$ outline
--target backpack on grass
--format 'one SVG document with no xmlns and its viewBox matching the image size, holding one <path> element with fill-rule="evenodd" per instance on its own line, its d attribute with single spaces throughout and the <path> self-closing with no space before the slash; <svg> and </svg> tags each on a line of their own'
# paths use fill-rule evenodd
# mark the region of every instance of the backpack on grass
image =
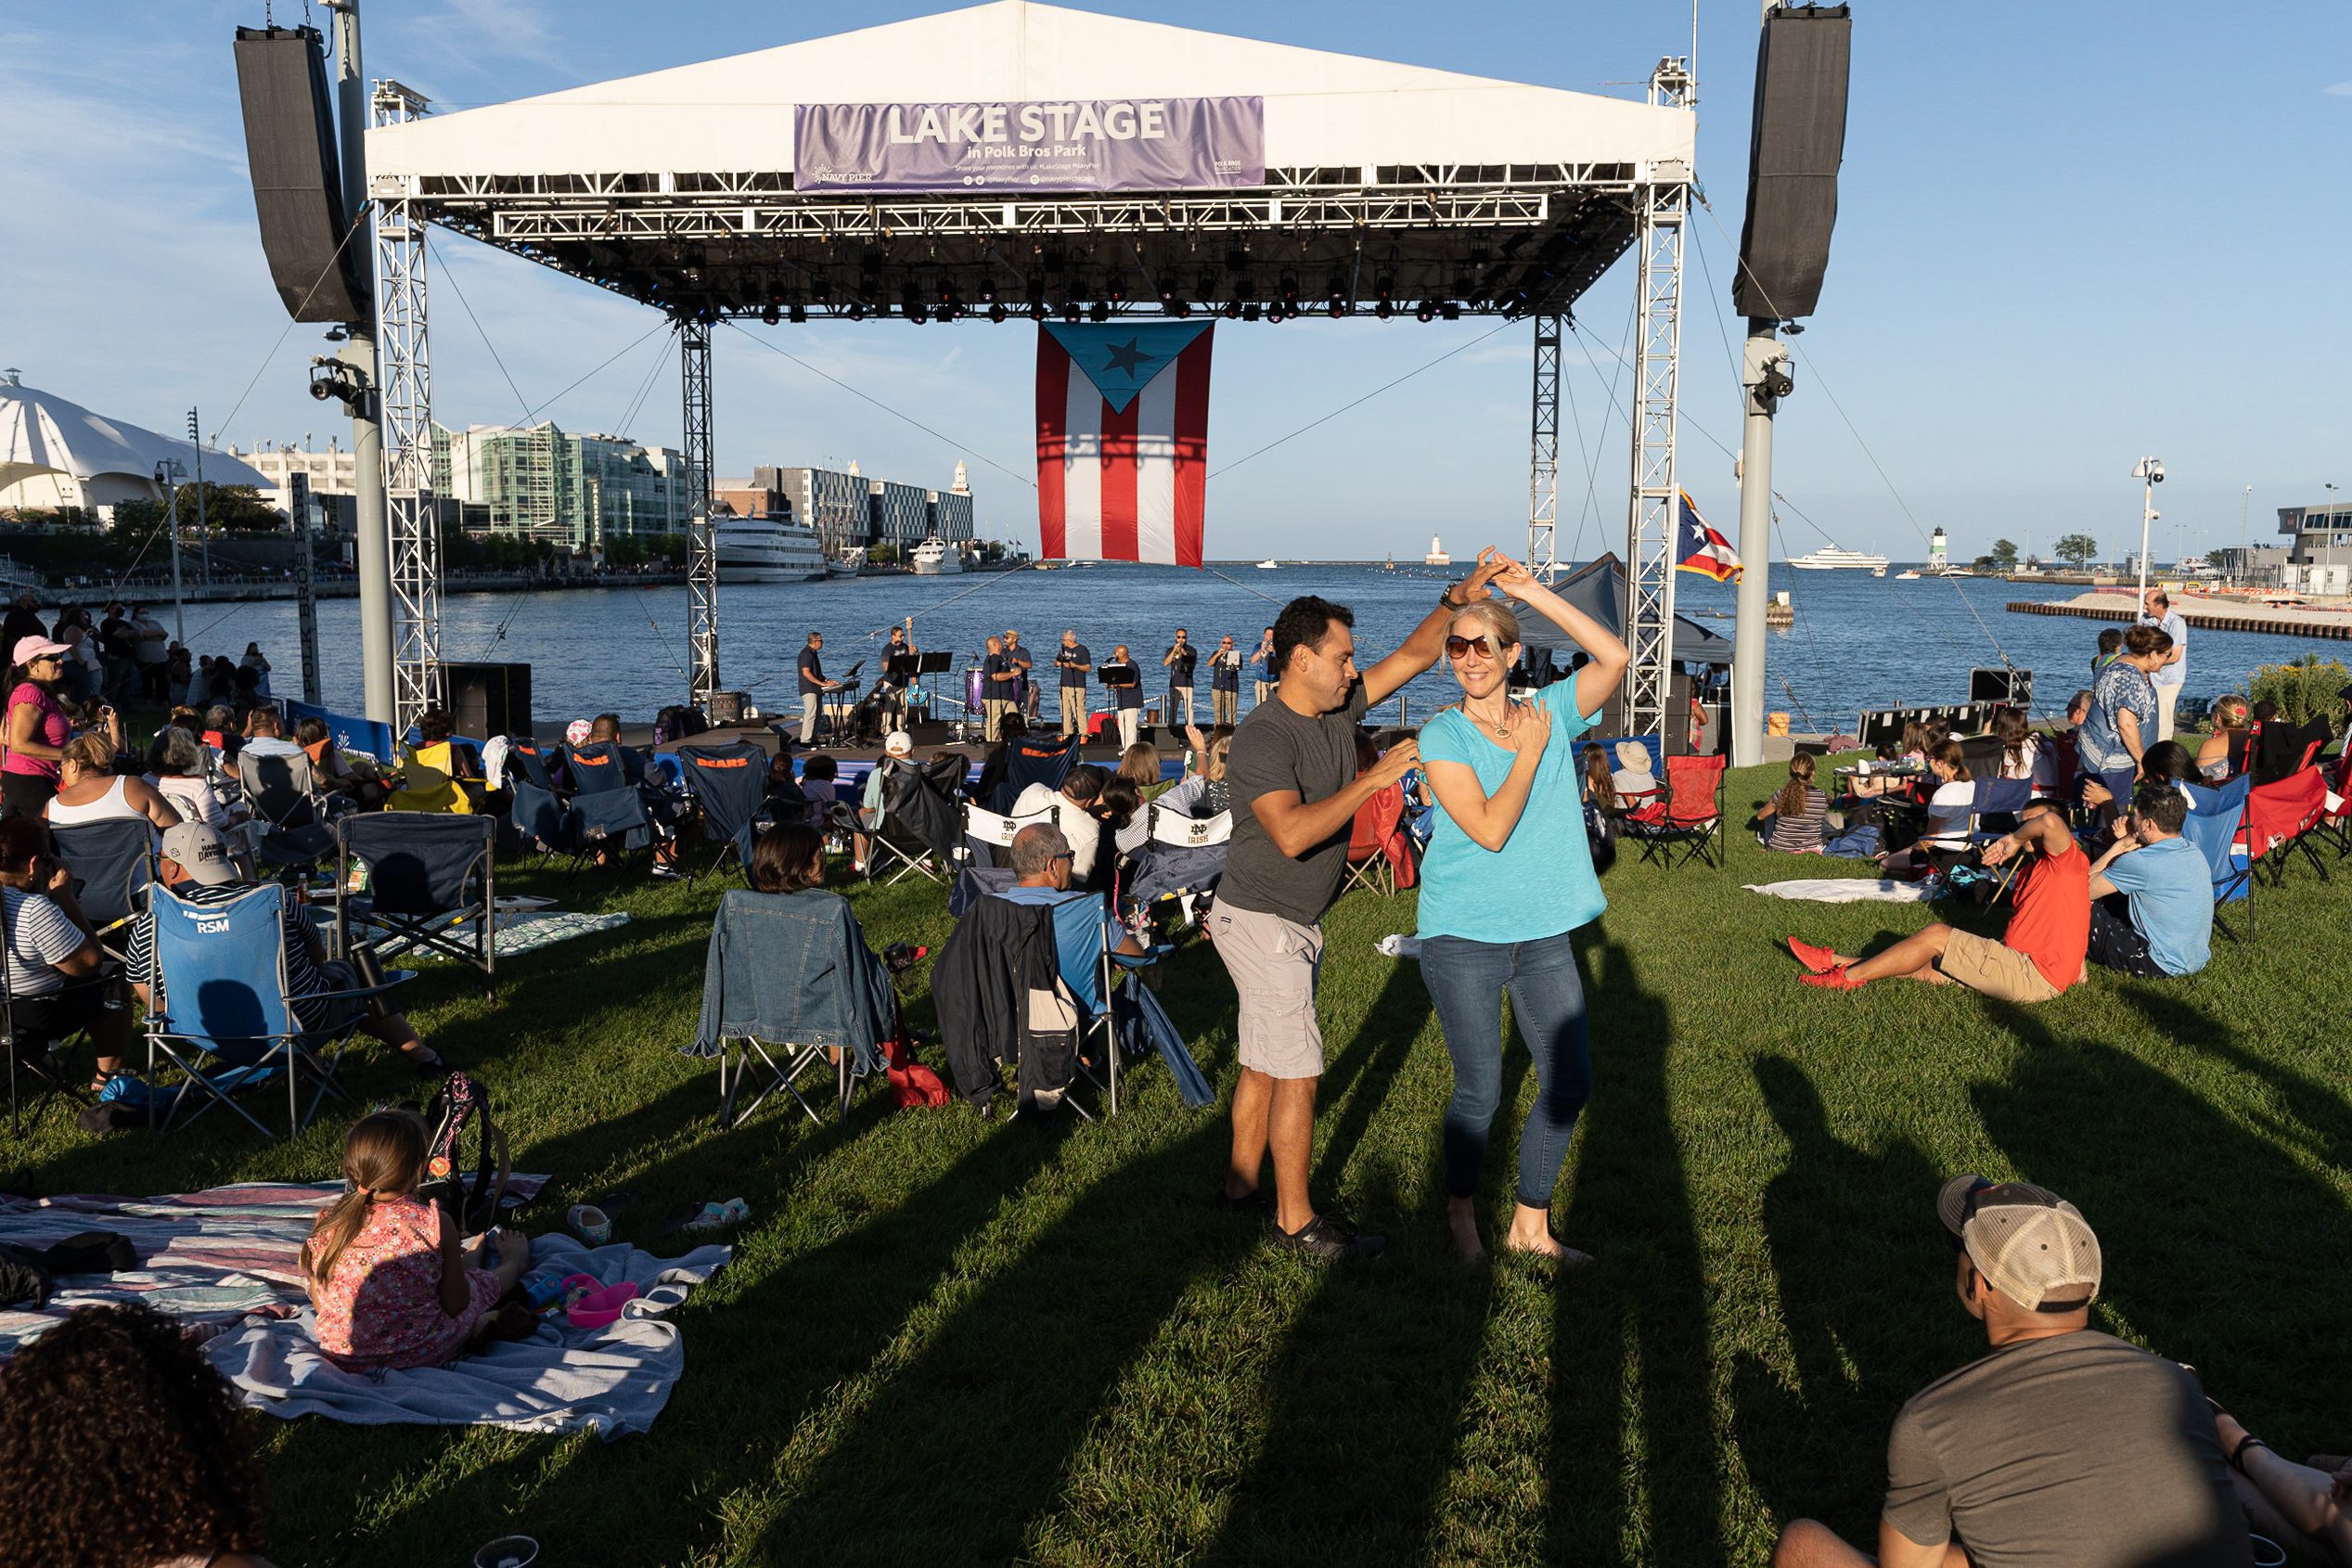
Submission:
<svg viewBox="0 0 2352 1568">
<path fill-rule="evenodd" d="M 469 1235 L 486 1229 L 497 1218 L 510 1169 L 506 1134 L 493 1122 L 487 1090 L 463 1072 L 452 1071 L 423 1113 L 429 1131 L 426 1174 L 418 1196 L 447 1208 Z M 466 1144 L 470 1128 L 474 1149 L 470 1179 L 467 1173 Z"/>
</svg>

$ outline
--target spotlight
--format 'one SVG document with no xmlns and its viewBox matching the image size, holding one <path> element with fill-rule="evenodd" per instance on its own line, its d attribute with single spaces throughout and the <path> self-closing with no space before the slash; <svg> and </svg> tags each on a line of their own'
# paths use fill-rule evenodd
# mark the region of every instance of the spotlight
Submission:
<svg viewBox="0 0 2352 1568">
<path fill-rule="evenodd" d="M 780 324 L 781 314 L 777 304 L 769 303 L 761 312 L 761 320 L 765 325 L 772 327 Z"/>
<path fill-rule="evenodd" d="M 1061 314 L 1064 324 L 1076 324 L 1080 319 L 1081 308 L 1077 301 L 1072 300 L 1064 302 Z"/>
<path fill-rule="evenodd" d="M 1108 320 L 1112 313 L 1109 302 L 1099 300 L 1092 304 L 1088 313 L 1092 321 L 1099 324 Z"/>
<path fill-rule="evenodd" d="M 1163 308 L 1173 305 L 1176 298 L 1177 290 L 1175 277 L 1163 274 L 1158 280 L 1158 294 Z"/>
<path fill-rule="evenodd" d="M 1293 306 L 1298 302 L 1300 296 L 1299 285 L 1294 275 L 1287 272 L 1282 274 L 1279 282 L 1279 296 L 1281 303 L 1286 306 Z"/>
<path fill-rule="evenodd" d="M 1348 313 L 1348 302 L 1343 295 L 1333 294 L 1328 302 L 1327 312 L 1330 318 L 1337 319 L 1344 317 Z"/>
<path fill-rule="evenodd" d="M 1027 314 L 1033 321 L 1043 323 L 1047 317 L 1049 313 L 1047 304 L 1041 300 L 1033 300 L 1027 307 Z"/>
<path fill-rule="evenodd" d="M 1459 303 L 1448 300 L 1441 305 L 1439 314 L 1443 319 L 1449 322 L 1456 321 L 1460 318 L 1462 306 Z"/>
<path fill-rule="evenodd" d="M 1008 317 L 1009 312 L 1001 302 L 991 302 L 987 308 L 987 315 L 992 323 L 1002 324 Z"/>
<path fill-rule="evenodd" d="M 867 311 L 866 302 L 859 299 L 853 299 L 847 306 L 847 316 L 853 321 L 863 321 Z"/>
<path fill-rule="evenodd" d="M 1239 319 L 1244 315 L 1245 306 L 1240 300 L 1228 300 L 1222 308 L 1223 314 L 1227 319 Z M 1253 315 L 1256 313 L 1253 305 L 1247 308 Z"/>
<path fill-rule="evenodd" d="M 1265 314 L 1265 320 L 1272 324 L 1279 324 L 1287 319 L 1290 313 L 1279 302 L 1267 305 Z"/>
<path fill-rule="evenodd" d="M 959 313 L 960 307 L 951 303 L 944 302 L 935 307 L 933 314 L 935 319 L 943 323 L 954 320 Z"/>
<path fill-rule="evenodd" d="M 1240 318 L 1245 321 L 1253 322 L 1259 319 L 1261 315 L 1261 307 L 1256 302 L 1245 302 L 1240 304 Z"/>
<path fill-rule="evenodd" d="M 1384 297 L 1377 302 L 1375 314 L 1379 319 L 1385 320 L 1392 318 L 1394 313 L 1394 307 L 1392 301 Z"/>
<path fill-rule="evenodd" d="M 1427 324 L 1433 320 L 1439 309 L 1434 301 L 1424 299 L 1416 309 L 1416 318 L 1420 323 Z"/>
<path fill-rule="evenodd" d="M 1126 297 L 1123 279 L 1115 277 L 1111 280 L 1108 289 L 1108 299 L 1114 303 L 1123 303 Z"/>
<path fill-rule="evenodd" d="M 1191 313 L 1191 306 L 1189 301 L 1179 298 L 1163 307 L 1178 318 L 1188 318 Z"/>
<path fill-rule="evenodd" d="M 790 305 L 788 315 L 790 321 L 794 324 L 804 324 L 808 318 L 807 306 L 803 303 L 796 301 Z"/>
</svg>

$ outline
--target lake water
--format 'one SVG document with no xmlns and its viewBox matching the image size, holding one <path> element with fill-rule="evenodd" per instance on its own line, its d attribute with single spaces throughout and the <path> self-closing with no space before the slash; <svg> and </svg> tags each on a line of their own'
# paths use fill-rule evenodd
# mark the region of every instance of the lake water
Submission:
<svg viewBox="0 0 2352 1568">
<path fill-rule="evenodd" d="M 1072 627 L 1102 664 L 1119 641 L 1153 666 L 1179 624 L 1205 649 L 1228 631 L 1247 653 L 1283 599 L 1316 593 L 1352 606 L 1366 662 L 1394 648 L 1455 574 L 1427 568 L 1218 566 L 1214 572 L 1122 564 L 931 578 L 892 576 L 722 589 L 722 687 L 747 691 L 765 713 L 793 711 L 793 662 L 809 630 L 826 634 L 826 671 L 838 678 L 862 659 L 870 682 L 888 626 L 911 613 L 919 646 L 977 655 L 986 635 L 1014 626 L 1042 654 Z M 2082 589 L 1973 579 L 1872 579 L 1862 573 L 1774 571 L 1771 586 L 1793 594 L 1795 625 L 1769 635 L 1766 709 L 1790 711 L 1799 729 L 1851 728 L 1860 709 L 1894 703 L 1965 700 L 1970 668 L 2011 662 L 2036 674 L 2036 707 L 2055 710 L 2086 678 L 2101 622 L 2006 613 L 2008 601 L 2071 598 Z M 673 587 L 454 597 L 443 600 L 443 657 L 532 663 L 534 719 L 542 726 L 610 709 L 638 721 L 684 694 L 686 594 Z M 200 652 L 236 654 L 255 639 L 273 662 L 276 689 L 299 695 L 300 665 L 292 604 L 190 607 L 187 640 Z M 2253 667 L 2314 652 L 2352 658 L 2343 642 L 2203 630 L 2191 637 L 2188 692 L 2204 697 L 2240 686 Z M 325 698 L 330 707 L 357 713 L 361 698 L 357 602 L 340 598 L 318 605 Z M 1677 579 L 1677 611 L 1729 637 L 1735 590 L 1687 572 Z M 1453 699 L 1454 684 L 1442 666 L 1407 689 L 1415 714 Z"/>
</svg>

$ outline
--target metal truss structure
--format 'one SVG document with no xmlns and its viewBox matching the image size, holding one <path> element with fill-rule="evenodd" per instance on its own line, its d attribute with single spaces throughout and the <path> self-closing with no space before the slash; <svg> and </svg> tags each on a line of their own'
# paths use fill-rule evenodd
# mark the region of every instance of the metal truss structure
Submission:
<svg viewBox="0 0 2352 1568">
<path fill-rule="evenodd" d="M 1646 189 L 1638 217 L 1635 348 L 1625 636 L 1631 654 L 1626 690 L 1626 729 L 1632 734 L 1665 733 L 1672 693 L 1675 578 L 1674 548 L 1677 519 L 1677 431 L 1684 237 L 1690 188 L 1687 170 L 1680 179 L 1660 179 Z M 1681 108 L 1689 103 L 1694 86 L 1684 59 L 1663 59 L 1651 81 L 1650 102 Z"/>
<path fill-rule="evenodd" d="M 1254 189 L 1208 192 L 848 197 L 795 191 L 790 173 L 623 172 L 577 175 L 416 174 L 379 176 L 379 245 L 386 399 L 385 455 L 399 587 L 402 712 L 435 675 L 430 565 L 430 423 L 425 361 L 422 224 L 434 223 L 664 312 L 679 325 L 688 461 L 699 473 L 689 571 L 691 697 L 700 703 L 718 688 L 718 604 L 710 518 L 711 328 L 726 320 L 1062 318 L 1215 314 L 1243 322 L 1358 315 L 1532 317 L 1536 325 L 1529 518 L 1530 564 L 1555 572 L 1560 350 L 1568 311 L 1628 248 L 1640 250 L 1641 317 L 1628 549 L 1634 733 L 1663 727 L 1670 667 L 1671 565 L 1682 232 L 1692 174 L 1671 162 L 1273 168 Z M 1687 108 L 1691 93 L 1686 62 L 1669 58 L 1652 78 L 1651 103 Z"/>
<path fill-rule="evenodd" d="M 379 192 L 376 217 L 377 337 L 382 430 L 382 465 L 386 492 L 393 609 L 394 682 L 392 724 L 395 735 L 405 734 L 423 711 L 442 704 L 439 639 L 440 550 L 433 482 L 425 211 L 398 192 L 389 201 Z M 379 126 L 405 122 L 426 113 L 425 99 L 395 83 L 379 82 L 372 97 L 373 122 Z"/>
<path fill-rule="evenodd" d="M 680 317 L 676 323 L 680 349 L 684 456 L 688 476 L 688 550 L 689 702 L 708 714 L 710 699 L 719 688 L 719 622 L 717 551 L 712 509 L 713 465 L 712 418 L 713 414 L 711 325 L 697 318 Z"/>
<path fill-rule="evenodd" d="M 1558 573 L 1557 547 L 1560 354 L 1566 316 L 1548 312 L 1535 318 L 1531 427 L 1531 462 L 1529 514 L 1525 563 L 1540 582 L 1549 585 Z"/>
</svg>

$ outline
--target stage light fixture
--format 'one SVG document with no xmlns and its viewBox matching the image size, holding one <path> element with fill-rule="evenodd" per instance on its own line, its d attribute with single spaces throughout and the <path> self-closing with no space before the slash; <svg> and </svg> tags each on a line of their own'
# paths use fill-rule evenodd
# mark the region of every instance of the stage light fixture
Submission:
<svg viewBox="0 0 2352 1568">
<path fill-rule="evenodd" d="M 1450 322 L 1459 320 L 1462 309 L 1459 303 L 1448 300 L 1440 306 L 1440 315 L 1443 320 Z"/>
<path fill-rule="evenodd" d="M 1434 319 L 1438 308 L 1434 301 L 1425 299 L 1418 306 L 1415 313 L 1417 321 L 1425 324 L 1429 323 Z"/>
<path fill-rule="evenodd" d="M 1343 296 L 1335 294 L 1327 302 L 1327 313 L 1331 319 L 1338 319 L 1344 317 L 1348 313 L 1348 302 Z"/>
<path fill-rule="evenodd" d="M 1191 313 L 1191 306 L 1189 301 L 1180 298 L 1174 301 L 1167 308 L 1177 319 L 1188 318 Z"/>
<path fill-rule="evenodd" d="M 1280 277 L 1279 286 L 1280 301 L 1285 306 L 1295 305 L 1300 297 L 1299 286 L 1295 275 L 1285 272 Z"/>
<path fill-rule="evenodd" d="M 951 303 L 944 302 L 935 307 L 933 318 L 943 323 L 953 321 L 960 313 L 960 306 Z"/>
<path fill-rule="evenodd" d="M 1177 295 L 1176 280 L 1171 276 L 1163 275 L 1158 281 L 1158 295 L 1163 306 L 1173 304 Z"/>
<path fill-rule="evenodd" d="M 1388 298 L 1382 298 L 1378 301 L 1375 313 L 1379 319 L 1385 320 L 1391 319 L 1394 313 L 1394 305 Z"/>
<path fill-rule="evenodd" d="M 1042 323 L 1047 319 L 1049 314 L 1048 307 L 1042 300 L 1033 300 L 1027 307 L 1027 314 L 1033 321 Z"/>
<path fill-rule="evenodd" d="M 1109 283 L 1107 292 L 1109 300 L 1114 303 L 1123 303 L 1127 296 L 1123 278 L 1114 276 Z"/>
<path fill-rule="evenodd" d="M 797 300 L 789 306 L 788 318 L 793 324 L 804 324 L 808 318 L 807 306 Z"/>
<path fill-rule="evenodd" d="M 853 321 L 862 321 L 867 312 L 866 302 L 859 299 L 852 299 L 847 307 L 847 316 Z"/>
<path fill-rule="evenodd" d="M 987 308 L 987 315 L 992 323 L 1002 324 L 1008 317 L 1009 312 L 1001 302 L 991 302 Z"/>
<path fill-rule="evenodd" d="M 1228 319 L 1240 319 L 1246 310 L 1253 315 L 1256 308 L 1253 305 L 1247 306 L 1240 300 L 1228 300 L 1222 308 L 1224 316 Z"/>
<path fill-rule="evenodd" d="M 1076 324 L 1081 318 L 1081 307 L 1077 302 L 1071 301 L 1064 303 L 1061 313 L 1064 324 Z"/>
<path fill-rule="evenodd" d="M 772 327 L 780 324 L 781 313 L 776 304 L 770 303 L 762 310 L 761 320 L 765 325 Z"/>
<path fill-rule="evenodd" d="M 1099 324 L 1108 321 L 1112 313 L 1110 304 L 1103 301 L 1098 300 L 1091 306 L 1089 315 L 1092 321 Z"/>
<path fill-rule="evenodd" d="M 1253 322 L 1259 320 L 1261 314 L 1261 306 L 1253 301 L 1241 302 L 1240 306 L 1240 315 L 1241 319 L 1247 322 Z"/>
</svg>

